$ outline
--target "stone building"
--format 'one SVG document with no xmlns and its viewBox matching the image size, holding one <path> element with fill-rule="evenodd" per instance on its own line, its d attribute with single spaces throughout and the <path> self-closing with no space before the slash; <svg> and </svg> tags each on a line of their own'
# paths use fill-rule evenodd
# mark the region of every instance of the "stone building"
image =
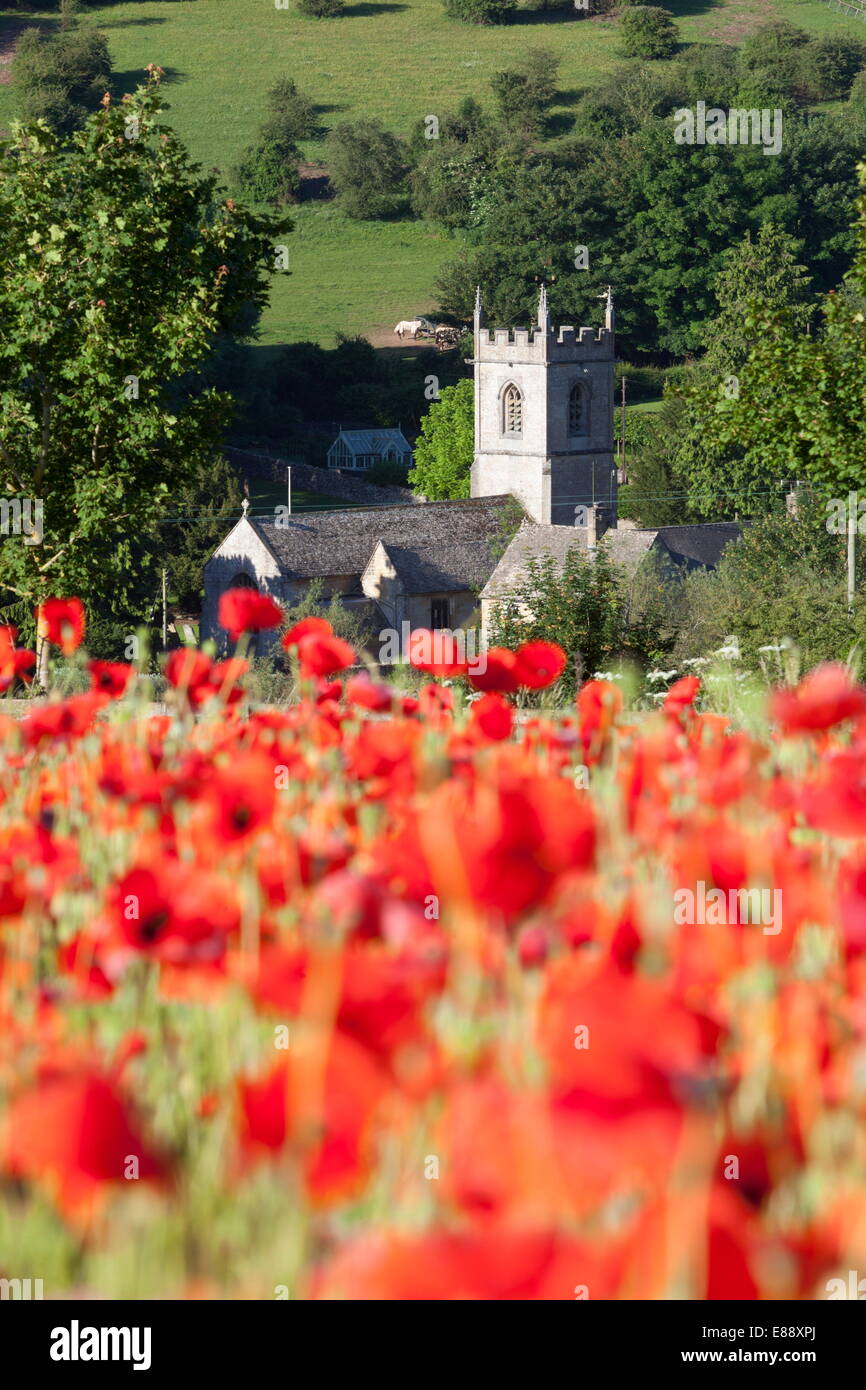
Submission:
<svg viewBox="0 0 866 1390">
<path fill-rule="evenodd" d="M 551 323 L 545 288 L 541 290 L 535 328 L 497 329 L 491 333 L 486 327 L 479 293 L 476 302 L 474 321 L 475 445 L 471 490 L 473 497 L 509 493 L 519 499 L 530 519 L 541 525 L 587 525 L 587 508 L 600 507 L 606 528 L 616 525 L 616 476 L 613 429 L 614 356 L 614 315 L 612 297 L 608 289 L 603 326 L 599 329 L 563 326 L 556 330 Z"/>
<path fill-rule="evenodd" d="M 507 545 L 519 516 L 510 497 L 489 497 L 485 499 L 297 513 L 286 518 L 242 516 L 205 566 L 205 601 L 202 616 L 202 633 L 225 640 L 218 624 L 218 599 L 226 589 L 252 584 L 287 608 L 297 603 L 313 580 L 321 587 L 323 601 L 336 596 L 361 619 L 374 655 L 382 633 L 418 628 L 452 629 L 479 624 L 479 593 Z M 259 655 L 275 641 L 274 634 L 260 634 Z"/>
<path fill-rule="evenodd" d="M 614 312 L 611 291 L 607 292 L 601 328 L 553 327 L 543 288 L 534 327 L 487 330 L 479 294 L 474 315 L 475 437 L 470 500 L 422 502 L 241 519 L 206 564 L 202 631 L 226 645 L 217 621 L 219 594 L 240 583 L 254 584 L 287 607 L 299 601 L 310 582 L 318 581 L 326 598 L 337 595 L 363 618 L 375 651 L 375 635 L 388 629 L 479 627 L 486 634 L 495 606 L 519 585 L 530 559 L 550 555 L 561 558 L 576 546 L 589 557 L 603 542 L 615 563 L 632 572 L 651 551 L 677 574 L 695 566 L 714 567 L 725 545 L 740 533 L 736 524 L 642 529 L 618 520 L 613 428 Z"/>
</svg>

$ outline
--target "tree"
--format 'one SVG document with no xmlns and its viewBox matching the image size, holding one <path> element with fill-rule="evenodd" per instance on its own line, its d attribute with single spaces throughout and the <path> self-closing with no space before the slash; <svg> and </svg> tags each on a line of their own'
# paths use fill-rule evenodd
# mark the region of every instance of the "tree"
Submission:
<svg viewBox="0 0 866 1390">
<path fill-rule="evenodd" d="M 624 9 L 620 18 L 621 40 L 620 47 L 624 56 L 651 59 L 669 57 L 675 52 L 678 42 L 678 31 L 671 12 L 661 7 L 639 5 Z"/>
<path fill-rule="evenodd" d="M 331 131 L 327 141 L 329 170 L 332 184 L 339 196 L 343 208 L 350 217 L 361 219 L 385 218 L 394 214 L 399 208 L 404 192 L 407 169 L 405 148 L 400 140 L 377 121 L 361 120 L 353 123 L 343 123 Z"/>
<path fill-rule="evenodd" d="M 757 296 L 746 316 L 746 328 L 754 337 L 749 357 L 738 374 L 738 394 L 732 398 L 721 396 L 707 426 L 716 445 L 740 445 L 749 459 L 760 461 L 765 476 L 776 480 L 809 478 L 825 496 L 843 497 L 866 482 L 866 322 L 863 306 L 866 289 L 866 164 L 858 167 L 861 195 L 858 201 L 857 241 L 853 265 L 844 282 L 845 292 L 826 295 L 814 336 L 806 336 L 785 311 L 763 305 Z"/>
<path fill-rule="evenodd" d="M 9 536 L 0 548 L 0 584 L 8 602 L 18 600 L 20 622 L 44 595 L 76 593 L 89 603 L 107 595 L 117 610 L 136 601 L 154 574 L 155 560 L 146 543 L 160 518 L 171 513 L 175 495 L 201 462 L 211 457 L 230 414 L 231 397 L 197 387 L 191 374 L 206 359 L 218 334 L 230 331 L 265 304 L 276 239 L 291 224 L 254 214 L 223 197 L 214 178 L 202 176 L 171 129 L 161 123 L 160 69 L 154 69 L 145 87 L 90 116 L 81 130 L 62 140 L 45 126 L 14 127 L 0 159 L 0 481 L 3 493 L 43 500 L 44 540 L 35 546 Z"/>
<path fill-rule="evenodd" d="M 519 592 L 495 606 L 491 623 L 490 643 L 515 649 L 522 642 L 540 640 L 556 642 L 570 657 L 556 694 L 571 699 L 581 681 L 623 659 L 639 664 L 656 661 L 671 648 L 676 633 L 670 625 L 661 578 L 650 569 L 630 579 L 611 562 L 603 542 L 591 561 L 574 547 L 560 563 L 550 555 L 527 563 Z"/>
<path fill-rule="evenodd" d="M 739 245 L 725 251 L 715 288 L 719 311 L 704 334 L 706 352 L 702 361 L 686 370 L 680 389 L 680 432 L 669 437 L 672 473 L 686 489 L 690 510 L 699 517 L 716 519 L 765 511 L 778 499 L 778 478 L 767 471 L 761 449 L 749 450 L 734 440 L 722 449 L 715 441 L 712 423 L 720 396 L 731 397 L 739 390 L 739 373 L 748 359 L 755 340 L 748 318 L 749 308 L 757 298 L 783 316 L 794 332 L 802 333 L 812 312 L 811 280 L 798 260 L 800 244 L 773 224 L 763 224 L 755 240 L 749 232 Z"/>
<path fill-rule="evenodd" d="M 775 669 L 774 651 L 784 639 L 797 645 L 804 671 L 824 660 L 847 660 L 854 645 L 866 639 L 866 596 L 862 589 L 866 557 L 859 568 L 860 587 L 853 616 L 847 611 L 845 537 L 827 530 L 825 508 L 818 497 L 801 490 L 795 517 L 779 507 L 745 528 L 741 540 L 726 547 L 716 571 L 689 576 L 677 597 L 681 600 L 677 657 L 702 656 L 721 645 L 729 634 L 737 637 L 743 666 L 754 670 Z"/>
<path fill-rule="evenodd" d="M 217 454 L 197 461 L 189 475 L 182 479 L 172 499 L 171 516 L 160 519 L 157 535 L 161 559 L 167 570 L 171 596 L 180 610 L 189 613 L 198 613 L 201 604 L 204 564 L 229 531 L 241 512 L 243 497 L 240 480 L 236 472 L 222 455 Z"/>
<path fill-rule="evenodd" d="M 415 444 L 415 465 L 409 474 L 409 482 L 416 492 L 432 501 L 470 497 L 470 475 L 474 454 L 474 384 L 464 378 L 453 387 L 444 387 L 421 422 L 421 433 Z"/>
<path fill-rule="evenodd" d="M 290 144 L 314 137 L 318 131 L 314 101 L 299 89 L 293 79 L 285 77 L 278 80 L 267 92 L 267 105 L 269 114 L 262 131 L 263 137 L 279 143 Z"/>
<path fill-rule="evenodd" d="M 97 30 L 71 27 L 49 37 L 34 29 L 26 30 L 18 42 L 12 68 L 13 83 L 18 91 L 21 114 L 28 120 L 43 119 L 57 132 L 66 133 L 81 126 L 109 89 L 111 80 L 111 63 L 106 36 Z"/>
<path fill-rule="evenodd" d="M 282 78 L 267 93 L 268 116 L 261 129 L 258 140 L 246 149 L 233 172 L 233 178 L 240 192 L 256 203 L 284 203 L 294 196 L 298 188 L 301 153 L 297 142 L 316 133 L 316 123 L 313 103 L 290 78 Z"/>
</svg>

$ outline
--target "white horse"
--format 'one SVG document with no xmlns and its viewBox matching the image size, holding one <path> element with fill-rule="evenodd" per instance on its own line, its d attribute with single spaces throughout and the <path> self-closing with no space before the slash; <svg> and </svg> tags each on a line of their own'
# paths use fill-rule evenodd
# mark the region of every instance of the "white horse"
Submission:
<svg viewBox="0 0 866 1390">
<path fill-rule="evenodd" d="M 393 332 L 402 339 L 405 334 L 409 334 L 413 338 L 417 338 L 418 334 L 426 327 L 426 321 L 422 319 L 417 319 L 413 320 L 403 320 L 398 323 Z"/>
</svg>

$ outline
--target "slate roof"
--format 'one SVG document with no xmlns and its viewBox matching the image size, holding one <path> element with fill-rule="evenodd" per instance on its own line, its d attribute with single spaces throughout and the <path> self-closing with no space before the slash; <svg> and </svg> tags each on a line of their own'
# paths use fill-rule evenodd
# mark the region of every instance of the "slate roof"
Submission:
<svg viewBox="0 0 866 1390">
<path fill-rule="evenodd" d="M 507 518 L 514 515 L 514 501 L 508 494 L 462 501 L 431 502 L 302 514 L 292 517 L 288 525 L 276 526 L 274 518 L 247 518 L 272 550 L 288 579 L 306 579 L 363 574 L 379 540 L 384 544 L 408 593 L 450 592 L 481 587 L 489 577 L 500 555 Z"/>
<path fill-rule="evenodd" d="M 615 565 L 633 572 L 651 549 L 662 546 L 676 563 L 714 568 L 725 546 L 743 533 L 737 523 L 711 523 L 706 525 L 611 529 L 604 533 L 600 541 Z M 526 523 L 515 535 L 480 595 L 485 599 L 495 598 L 519 587 L 530 561 L 551 556 L 561 565 L 572 548 L 587 553 L 585 528 Z"/>
<path fill-rule="evenodd" d="M 381 454 L 390 446 L 395 446 L 403 455 L 412 453 L 411 446 L 399 428 L 382 428 L 370 430 L 341 430 L 330 449 L 342 440 L 353 455 Z"/>
<path fill-rule="evenodd" d="M 668 549 L 674 558 L 694 565 L 715 568 L 726 545 L 742 536 L 742 526 L 736 523 L 707 523 L 698 525 L 667 526 L 659 528 L 656 533 L 660 542 Z"/>
</svg>

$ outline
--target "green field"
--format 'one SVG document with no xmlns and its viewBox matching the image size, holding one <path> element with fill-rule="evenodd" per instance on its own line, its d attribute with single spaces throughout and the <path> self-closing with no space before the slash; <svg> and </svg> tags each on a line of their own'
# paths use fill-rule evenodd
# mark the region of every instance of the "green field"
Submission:
<svg viewBox="0 0 866 1390">
<path fill-rule="evenodd" d="M 273 0 L 139 0 L 93 7 L 87 22 L 97 22 L 107 34 L 119 85 L 133 87 L 150 61 L 165 68 L 170 120 L 199 161 L 227 172 L 262 121 L 267 90 L 279 76 L 289 75 L 318 102 L 323 127 L 363 115 L 377 117 L 404 137 L 420 117 L 445 112 L 467 94 L 487 101 L 489 80 L 496 71 L 518 62 L 528 46 L 545 46 L 561 57 L 560 100 L 553 112 L 554 127 L 564 133 L 579 93 L 596 83 L 617 61 L 617 23 L 609 18 L 560 19 L 523 11 L 515 24 L 495 27 L 466 26 L 446 18 L 440 0 L 409 0 L 353 3 L 341 19 L 318 21 L 275 6 Z M 275 279 L 271 304 L 263 318 L 261 341 L 268 345 L 308 339 L 331 346 L 337 332 L 368 335 L 375 344 L 395 343 L 390 334 L 396 319 L 435 309 L 433 287 L 440 264 L 454 254 L 455 242 L 436 227 L 420 222 L 358 223 L 344 218 L 331 203 L 307 203 L 295 209 L 296 228 L 291 238 L 291 275 Z M 811 31 L 866 34 L 865 25 L 813 0 L 669 0 L 685 41 L 739 41 L 758 24 L 776 15 Z M 22 12 L 0 9 L 0 52 L 6 46 Z M 15 114 L 12 87 L 0 84 L 0 126 Z M 314 162 L 324 154 L 321 142 L 309 141 L 303 151 Z M 35 10 L 31 18 L 56 22 L 56 14 Z"/>
</svg>

